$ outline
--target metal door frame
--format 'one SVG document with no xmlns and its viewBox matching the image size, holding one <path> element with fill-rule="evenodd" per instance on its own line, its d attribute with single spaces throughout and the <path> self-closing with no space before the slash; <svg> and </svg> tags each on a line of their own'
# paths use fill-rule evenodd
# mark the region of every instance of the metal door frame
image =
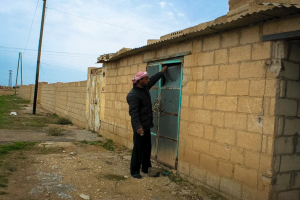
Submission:
<svg viewBox="0 0 300 200">
<path fill-rule="evenodd" d="M 181 107 L 182 88 L 183 70 L 183 62 L 184 58 L 182 57 L 178 58 L 176 58 L 165 60 L 150 62 L 147 65 L 147 70 L 148 72 L 148 67 L 157 66 L 159 66 L 159 71 L 161 71 L 163 65 L 172 64 L 181 64 L 180 84 L 178 89 L 180 90 L 179 93 L 178 112 L 178 119 L 177 138 L 177 146 L 176 155 L 175 166 L 167 166 L 177 169 L 178 160 L 179 142 L 180 127 Z M 157 160 L 158 146 L 158 138 L 160 137 L 159 132 L 159 120 L 160 114 L 158 114 L 158 122 L 157 127 L 158 129 L 156 134 L 154 134 L 151 132 L 150 131 L 151 135 L 156 135 L 155 158 L 155 160 Z M 162 98 L 161 97 L 161 79 L 159 80 L 158 89 L 158 97 Z M 168 164 L 163 164 L 166 165 Z"/>
</svg>

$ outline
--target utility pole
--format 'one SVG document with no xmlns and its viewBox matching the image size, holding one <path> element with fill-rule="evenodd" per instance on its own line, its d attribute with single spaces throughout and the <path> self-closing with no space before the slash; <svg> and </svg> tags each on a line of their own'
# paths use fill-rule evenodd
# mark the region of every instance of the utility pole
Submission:
<svg viewBox="0 0 300 200">
<path fill-rule="evenodd" d="M 22 54 L 20 51 L 21 57 L 20 56 L 21 68 L 21 85 L 23 85 L 23 73 L 22 60 Z"/>
<path fill-rule="evenodd" d="M 23 53 L 19 52 L 18 64 L 17 73 L 16 79 L 15 90 L 15 94 L 16 96 L 16 92 L 18 80 L 18 76 L 20 65 L 20 61 L 22 54 Z"/>
<path fill-rule="evenodd" d="M 39 74 L 40 64 L 41 51 L 42 45 L 43 32 L 44 24 L 45 13 L 46 5 L 46 0 L 43 0 L 43 9 L 41 25 L 40 34 L 39 45 L 38 50 L 37 67 L 36 73 L 35 90 L 34 94 L 33 109 L 33 114 L 36 114 L 36 105 L 38 89 Z"/>
<path fill-rule="evenodd" d="M 12 72 L 14 71 L 10 70 L 9 71 L 9 81 L 8 86 L 11 87 L 12 87 Z"/>
</svg>

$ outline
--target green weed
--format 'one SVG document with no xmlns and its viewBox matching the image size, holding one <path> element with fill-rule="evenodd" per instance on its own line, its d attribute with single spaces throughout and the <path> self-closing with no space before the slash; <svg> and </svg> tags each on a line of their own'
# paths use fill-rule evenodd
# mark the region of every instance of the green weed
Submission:
<svg viewBox="0 0 300 200">
<path fill-rule="evenodd" d="M 0 191 L 0 195 L 3 195 L 8 194 L 8 193 L 4 191 Z"/>
<path fill-rule="evenodd" d="M 114 151 L 114 144 L 113 140 L 109 140 L 111 139 L 104 141 L 106 142 L 98 141 L 87 141 L 85 140 L 80 142 L 84 144 L 95 145 L 99 145 L 106 149 L 110 151 Z"/>
<path fill-rule="evenodd" d="M 73 125 L 73 123 L 68 119 L 63 117 L 59 117 L 56 122 L 56 124 L 65 125 Z"/>
<path fill-rule="evenodd" d="M 52 136 L 62 136 L 63 134 L 63 129 L 62 129 L 58 127 L 52 127 L 48 129 L 47 134 L 47 135 Z"/>
</svg>

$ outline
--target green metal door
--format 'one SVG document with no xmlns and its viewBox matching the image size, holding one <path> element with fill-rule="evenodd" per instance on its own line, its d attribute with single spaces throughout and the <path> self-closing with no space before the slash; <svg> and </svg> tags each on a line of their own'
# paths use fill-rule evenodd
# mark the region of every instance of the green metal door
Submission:
<svg viewBox="0 0 300 200">
<path fill-rule="evenodd" d="M 148 71 L 149 77 L 160 71 L 164 66 L 168 66 L 168 69 L 163 78 L 152 87 L 150 91 L 151 99 L 152 103 L 152 107 L 155 108 L 154 103 L 159 104 L 160 110 L 154 109 L 153 116 L 153 120 L 154 126 L 151 130 L 152 148 L 152 154 L 159 162 L 176 169 L 177 167 L 178 150 L 178 146 L 180 118 L 181 99 L 182 79 L 182 59 L 175 59 L 171 60 L 152 63 L 148 64 Z"/>
</svg>

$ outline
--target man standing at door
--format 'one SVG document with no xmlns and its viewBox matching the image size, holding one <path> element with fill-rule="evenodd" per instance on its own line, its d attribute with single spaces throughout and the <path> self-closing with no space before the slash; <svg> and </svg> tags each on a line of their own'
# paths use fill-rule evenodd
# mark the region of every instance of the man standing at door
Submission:
<svg viewBox="0 0 300 200">
<path fill-rule="evenodd" d="M 142 164 L 142 172 L 148 173 L 148 168 L 151 167 L 151 159 L 150 161 L 151 153 L 151 137 L 150 130 L 153 126 L 153 121 L 152 106 L 150 94 L 149 90 L 159 79 L 163 77 L 163 73 L 165 73 L 167 69 L 167 65 L 161 69 L 163 70 L 154 75 L 149 79 L 147 72 L 141 71 L 136 74 L 132 80 L 133 84 L 133 87 L 127 96 L 127 101 L 129 105 L 129 114 L 131 117 L 131 122 L 134 133 L 133 136 L 133 147 L 130 168 L 131 177 L 141 179 L 140 170 Z"/>
</svg>

